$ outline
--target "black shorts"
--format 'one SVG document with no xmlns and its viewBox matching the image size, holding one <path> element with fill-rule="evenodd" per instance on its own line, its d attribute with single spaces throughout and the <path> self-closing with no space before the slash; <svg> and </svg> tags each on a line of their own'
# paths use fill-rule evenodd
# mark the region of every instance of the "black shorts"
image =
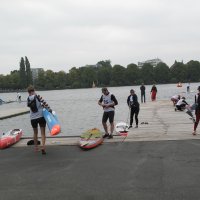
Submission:
<svg viewBox="0 0 200 200">
<path fill-rule="evenodd" d="M 102 122 L 105 123 L 106 123 L 109 118 L 109 122 L 112 123 L 113 123 L 114 119 L 114 113 L 116 112 L 112 111 L 108 111 L 110 112 L 105 112 L 103 113 Z"/>
<path fill-rule="evenodd" d="M 41 127 L 45 127 L 46 125 L 46 121 L 44 117 L 40 117 L 42 118 L 33 119 L 31 120 L 31 124 L 33 128 L 37 128 L 39 123 L 40 128 Z"/>
</svg>

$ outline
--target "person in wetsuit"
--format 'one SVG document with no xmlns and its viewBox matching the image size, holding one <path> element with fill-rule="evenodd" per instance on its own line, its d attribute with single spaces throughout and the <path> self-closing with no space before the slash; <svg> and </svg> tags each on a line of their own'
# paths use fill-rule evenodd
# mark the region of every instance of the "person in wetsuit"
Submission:
<svg viewBox="0 0 200 200">
<path fill-rule="evenodd" d="M 138 116 L 140 108 L 140 104 L 139 104 L 137 95 L 136 95 L 134 90 L 132 88 L 130 91 L 130 94 L 127 99 L 127 103 L 129 107 L 130 111 L 130 124 L 129 128 L 132 128 L 133 120 L 134 114 L 135 116 L 135 120 L 136 124 L 135 128 L 138 128 Z"/>
</svg>

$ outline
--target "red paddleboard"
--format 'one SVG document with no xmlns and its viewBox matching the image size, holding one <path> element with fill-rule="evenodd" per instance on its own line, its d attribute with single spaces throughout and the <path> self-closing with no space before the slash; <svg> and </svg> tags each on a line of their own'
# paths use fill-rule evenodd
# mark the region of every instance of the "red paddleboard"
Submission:
<svg viewBox="0 0 200 200">
<path fill-rule="evenodd" d="M 79 146 L 84 149 L 90 149 L 95 147 L 103 143 L 103 134 L 99 129 L 95 128 L 91 129 L 90 129 L 83 133 L 80 138 L 79 142 Z"/>
<path fill-rule="evenodd" d="M 22 135 L 22 129 L 15 129 L 11 130 L 5 133 L 4 132 L 0 138 L 0 149 L 3 149 L 8 147 L 18 142 L 20 139 Z"/>
</svg>

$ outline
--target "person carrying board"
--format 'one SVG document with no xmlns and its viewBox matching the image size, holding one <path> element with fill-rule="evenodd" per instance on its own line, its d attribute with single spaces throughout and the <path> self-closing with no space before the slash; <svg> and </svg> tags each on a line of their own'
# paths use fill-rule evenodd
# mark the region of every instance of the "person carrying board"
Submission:
<svg viewBox="0 0 200 200">
<path fill-rule="evenodd" d="M 34 88 L 33 86 L 29 86 L 27 89 L 29 95 L 27 99 L 27 105 L 30 109 L 30 116 L 31 124 L 33 129 L 34 135 L 34 140 L 35 150 L 36 152 L 39 151 L 38 146 L 38 124 L 39 124 L 41 132 L 42 142 L 41 151 L 43 155 L 46 154 L 45 147 L 46 136 L 45 132 L 46 122 L 43 116 L 43 111 L 42 113 L 43 108 L 42 103 L 41 105 L 40 99 L 36 93 Z"/>
</svg>

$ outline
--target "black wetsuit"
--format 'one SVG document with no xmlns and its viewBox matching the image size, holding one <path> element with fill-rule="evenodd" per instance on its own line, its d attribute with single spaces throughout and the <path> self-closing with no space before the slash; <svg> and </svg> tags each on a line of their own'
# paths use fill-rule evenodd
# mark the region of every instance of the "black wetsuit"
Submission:
<svg viewBox="0 0 200 200">
<path fill-rule="evenodd" d="M 145 86 L 143 84 L 140 88 L 141 92 L 141 102 L 143 103 L 144 101 L 144 104 L 146 100 L 145 95 Z"/>
<path fill-rule="evenodd" d="M 129 95 L 127 99 L 127 103 L 130 108 L 130 126 L 132 126 L 133 122 L 133 116 L 135 115 L 136 126 L 138 126 L 138 116 L 140 108 L 140 107 L 137 96 L 136 94 L 132 95 Z"/>
</svg>

